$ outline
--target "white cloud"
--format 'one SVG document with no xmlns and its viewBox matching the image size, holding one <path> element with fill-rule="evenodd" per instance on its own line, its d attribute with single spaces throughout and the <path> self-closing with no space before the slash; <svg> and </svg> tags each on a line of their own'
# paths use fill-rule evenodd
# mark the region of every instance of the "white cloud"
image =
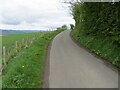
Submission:
<svg viewBox="0 0 120 90">
<path fill-rule="evenodd" d="M 59 0 L 0 0 L 0 28 L 7 29 L 28 29 L 26 30 L 33 29 L 40 29 L 55 28 L 60 26 L 64 24 L 69 24 L 74 23 L 74 21 L 67 10 L 67 9 L 61 7 L 61 2 L 60 4 Z"/>
</svg>

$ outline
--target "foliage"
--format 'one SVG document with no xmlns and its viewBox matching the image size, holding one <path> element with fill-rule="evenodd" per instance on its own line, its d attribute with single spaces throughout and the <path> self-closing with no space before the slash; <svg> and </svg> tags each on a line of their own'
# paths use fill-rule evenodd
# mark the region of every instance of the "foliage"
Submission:
<svg viewBox="0 0 120 90">
<path fill-rule="evenodd" d="M 96 37 L 98 38 L 100 37 L 107 40 L 112 41 L 113 44 L 120 45 L 120 30 L 118 16 L 118 9 L 120 5 L 120 3 L 110 3 L 112 2 L 103 3 L 93 2 L 95 3 L 91 2 L 87 2 L 85 3 L 80 3 L 74 4 L 72 11 L 73 12 L 72 14 L 74 17 L 76 24 L 76 29 L 78 29 L 80 33 L 87 35 L 91 35 Z"/>
<path fill-rule="evenodd" d="M 57 30 L 61 29 L 62 28 L 58 27 Z"/>
<path fill-rule="evenodd" d="M 26 48 L 28 48 L 28 47 L 31 43 L 33 40 L 34 39 L 36 39 L 44 34 L 48 33 L 46 32 L 39 32 L 35 33 L 31 33 L 17 34 L 7 35 L 2 37 L 2 46 L 5 46 L 6 48 L 6 63 L 7 63 L 13 58 L 21 51 Z M 3 61 L 3 58 L 4 57 L 0 57 L 0 60 L 2 58 Z M 2 66 L 4 69 L 4 64 L 2 62 L 3 66 Z M 16 40 L 17 42 L 17 49 L 16 46 Z"/>
<path fill-rule="evenodd" d="M 72 24 L 70 24 L 71 31 L 72 30 L 74 29 L 74 25 Z"/>
<path fill-rule="evenodd" d="M 74 36 L 79 42 L 83 42 L 84 45 L 92 50 L 93 49 L 95 49 L 95 53 L 100 55 L 109 60 L 109 61 L 117 66 L 120 65 L 120 53 L 118 52 L 120 49 L 120 25 L 119 27 L 120 20 L 118 16 L 119 15 L 120 3 L 120 2 L 102 2 L 84 2 L 82 3 L 78 2 L 73 4 L 72 3 L 71 9 L 72 7 L 72 14 L 74 18 L 75 22 L 75 30 L 71 33 L 75 33 L 72 35 L 76 35 L 76 37 Z M 102 54 L 106 53 L 107 56 L 106 57 Z M 82 41 L 84 40 L 88 40 L 89 41 Z M 101 52 L 99 49 L 103 50 Z M 83 40 L 81 39 L 83 36 Z M 97 48 L 98 47 L 99 47 L 101 48 Z M 99 53 L 98 50 L 100 51 Z M 97 43 L 99 44 L 96 44 Z M 102 44 L 103 43 L 105 44 Z"/>
<path fill-rule="evenodd" d="M 41 88 L 42 86 L 42 76 L 44 67 L 46 52 L 48 44 L 55 35 L 63 31 L 64 30 L 56 30 L 58 31 L 50 32 L 41 37 L 36 40 L 34 40 L 32 44 L 31 43 L 30 47 L 25 49 L 21 52 L 16 57 L 12 59 L 10 63 L 8 63 L 8 65 L 3 72 L 2 81 L 3 81 L 2 84 L 3 88 Z"/>
<path fill-rule="evenodd" d="M 62 29 L 66 29 L 67 31 L 67 25 L 63 25 L 62 28 Z"/>
<path fill-rule="evenodd" d="M 72 37 L 82 45 L 89 49 L 94 53 L 99 56 L 105 59 L 115 66 L 119 68 L 120 68 L 120 52 L 119 54 L 120 49 L 120 48 L 119 48 L 115 45 L 113 44 L 109 41 L 104 41 L 106 40 L 96 38 L 92 36 L 85 35 L 79 34 L 80 35 L 76 34 L 79 32 L 77 30 L 73 30 L 71 33 Z"/>
</svg>

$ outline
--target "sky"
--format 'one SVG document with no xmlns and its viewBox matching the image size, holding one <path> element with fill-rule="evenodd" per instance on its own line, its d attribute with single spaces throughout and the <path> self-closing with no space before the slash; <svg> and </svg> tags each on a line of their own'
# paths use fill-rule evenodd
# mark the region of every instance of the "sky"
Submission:
<svg viewBox="0 0 120 90">
<path fill-rule="evenodd" d="M 55 28 L 60 27 L 65 24 L 67 25 L 75 23 L 72 16 L 71 17 L 70 12 L 66 4 L 60 3 L 63 1 L 61 0 L 0 0 L 0 29 L 9 29 L 26 30 L 40 30 L 57 29 Z"/>
</svg>

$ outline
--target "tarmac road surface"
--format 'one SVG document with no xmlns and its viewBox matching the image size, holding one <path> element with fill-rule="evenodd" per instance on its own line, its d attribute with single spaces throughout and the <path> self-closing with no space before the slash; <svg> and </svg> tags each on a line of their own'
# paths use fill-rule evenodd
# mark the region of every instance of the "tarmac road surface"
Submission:
<svg viewBox="0 0 120 90">
<path fill-rule="evenodd" d="M 70 34 L 70 30 L 67 30 L 57 35 L 53 40 L 50 53 L 50 63 L 49 88 L 118 88 L 118 72 L 113 71 L 111 68 L 106 66 L 103 61 L 94 56 L 84 49 L 79 47 L 78 45 L 73 42 L 69 34 Z"/>
</svg>

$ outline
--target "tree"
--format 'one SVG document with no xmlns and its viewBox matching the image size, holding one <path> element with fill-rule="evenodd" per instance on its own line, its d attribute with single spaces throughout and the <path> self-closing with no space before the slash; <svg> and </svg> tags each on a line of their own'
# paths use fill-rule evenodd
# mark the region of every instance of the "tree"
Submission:
<svg viewBox="0 0 120 90">
<path fill-rule="evenodd" d="M 58 27 L 57 30 L 60 30 L 62 28 Z"/>
<path fill-rule="evenodd" d="M 67 29 L 67 25 L 63 25 L 62 28 L 63 29 Z"/>
<path fill-rule="evenodd" d="M 74 28 L 74 25 L 72 24 L 70 24 L 71 30 L 75 29 Z"/>
</svg>

